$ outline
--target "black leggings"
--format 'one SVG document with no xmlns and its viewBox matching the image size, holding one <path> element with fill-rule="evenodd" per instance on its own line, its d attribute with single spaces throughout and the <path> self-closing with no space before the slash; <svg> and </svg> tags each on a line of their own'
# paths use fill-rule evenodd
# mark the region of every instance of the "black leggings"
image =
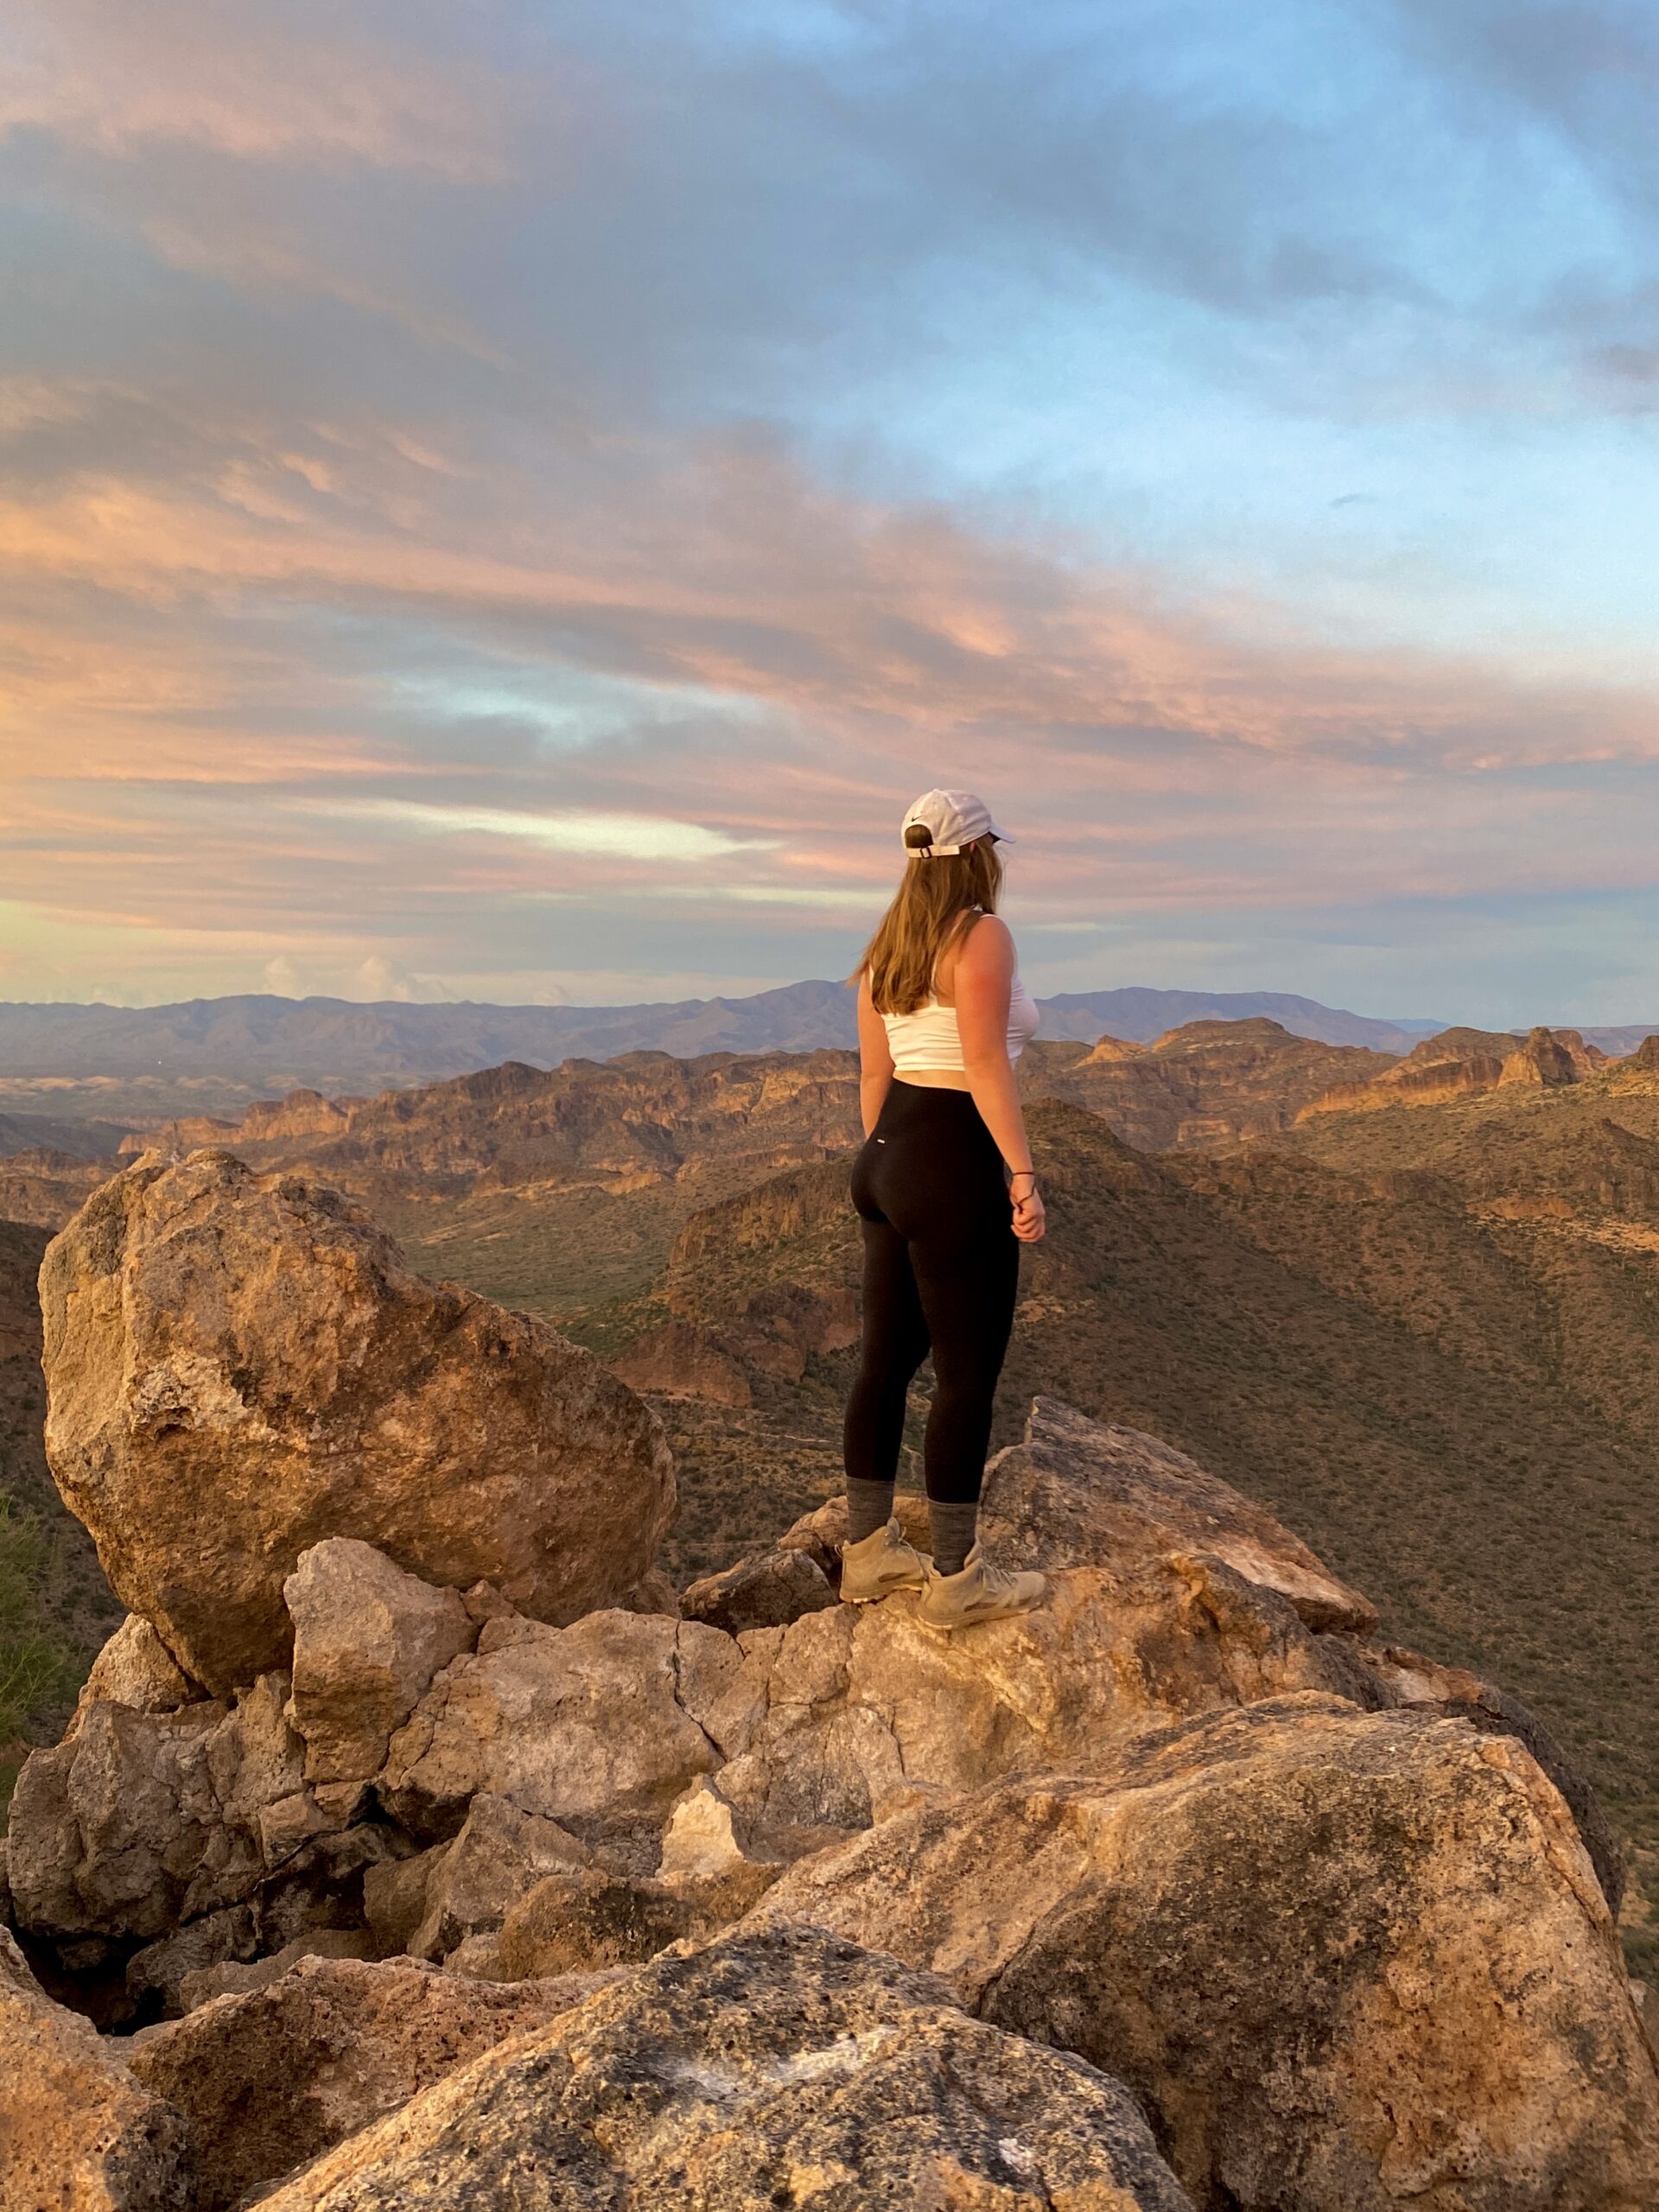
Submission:
<svg viewBox="0 0 1659 2212">
<path fill-rule="evenodd" d="M 861 1220 L 865 1254 L 861 1362 L 844 1416 L 843 1455 L 848 1477 L 877 1484 L 894 1481 L 909 1382 L 931 1348 L 937 1384 L 924 1435 L 926 1494 L 940 1503 L 972 1503 L 979 1498 L 997 1382 L 1010 1333 L 1018 1284 L 1020 1244 L 1013 1231 L 1007 1179 L 1000 1151 L 969 1091 L 906 1084 L 895 1078 L 852 1172 L 851 1194 Z"/>
</svg>

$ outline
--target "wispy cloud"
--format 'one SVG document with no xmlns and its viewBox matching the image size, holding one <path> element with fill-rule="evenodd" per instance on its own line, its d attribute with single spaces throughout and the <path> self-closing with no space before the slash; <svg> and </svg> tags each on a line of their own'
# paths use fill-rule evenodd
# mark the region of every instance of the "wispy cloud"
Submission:
<svg viewBox="0 0 1659 2212">
<path fill-rule="evenodd" d="M 391 799 L 341 799 L 299 801 L 302 811 L 341 820 L 375 823 L 408 829 L 425 836 L 478 836 L 519 840 L 561 853 L 699 862 L 777 842 L 727 836 L 700 824 L 649 815 L 594 811 L 544 813 Z"/>
</svg>

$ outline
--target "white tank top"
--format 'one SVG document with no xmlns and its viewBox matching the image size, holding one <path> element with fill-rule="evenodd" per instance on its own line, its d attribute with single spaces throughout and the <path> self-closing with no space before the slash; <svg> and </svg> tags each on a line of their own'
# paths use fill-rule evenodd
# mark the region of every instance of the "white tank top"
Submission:
<svg viewBox="0 0 1659 2212">
<path fill-rule="evenodd" d="M 965 1071 L 956 1008 L 941 1001 L 935 994 L 912 1014 L 882 1015 L 896 1075 L 901 1077 L 910 1071 L 940 1070 Z M 1007 1043 L 1009 1062 L 1016 1061 L 1039 1027 L 1039 1013 L 1034 1001 L 1016 972 L 1011 985 Z"/>
</svg>

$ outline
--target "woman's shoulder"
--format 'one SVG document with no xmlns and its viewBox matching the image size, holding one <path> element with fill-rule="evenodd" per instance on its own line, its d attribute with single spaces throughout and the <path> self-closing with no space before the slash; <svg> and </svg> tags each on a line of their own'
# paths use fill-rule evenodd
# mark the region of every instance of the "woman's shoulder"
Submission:
<svg viewBox="0 0 1659 2212">
<path fill-rule="evenodd" d="M 966 922 L 958 942 L 958 959 L 975 966 L 982 963 L 1000 965 L 1013 952 L 1014 938 L 1007 924 L 998 915 L 976 911 Z"/>
</svg>

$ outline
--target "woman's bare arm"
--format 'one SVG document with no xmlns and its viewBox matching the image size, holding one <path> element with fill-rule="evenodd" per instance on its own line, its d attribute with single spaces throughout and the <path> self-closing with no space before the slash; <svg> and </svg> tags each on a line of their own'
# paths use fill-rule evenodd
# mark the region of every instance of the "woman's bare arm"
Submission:
<svg viewBox="0 0 1659 2212">
<path fill-rule="evenodd" d="M 1012 935 L 999 917 L 986 916 L 969 929 L 955 964 L 952 989 L 965 1070 L 972 1096 L 1008 1167 L 1026 1178 L 1017 1187 L 1022 1192 L 1031 1189 L 1031 1154 L 1007 1042 L 1009 1007 L 1015 962 Z M 1014 1204 L 1015 1232 L 1030 1242 L 1043 1232 L 1041 1201 L 1034 1198 Z"/>
<path fill-rule="evenodd" d="M 867 1139 L 873 1131 L 893 1077 L 893 1064 L 884 1023 L 873 1005 L 868 975 L 861 976 L 857 1001 L 857 1018 L 861 1062 L 860 1101 L 862 1126 Z"/>
</svg>

